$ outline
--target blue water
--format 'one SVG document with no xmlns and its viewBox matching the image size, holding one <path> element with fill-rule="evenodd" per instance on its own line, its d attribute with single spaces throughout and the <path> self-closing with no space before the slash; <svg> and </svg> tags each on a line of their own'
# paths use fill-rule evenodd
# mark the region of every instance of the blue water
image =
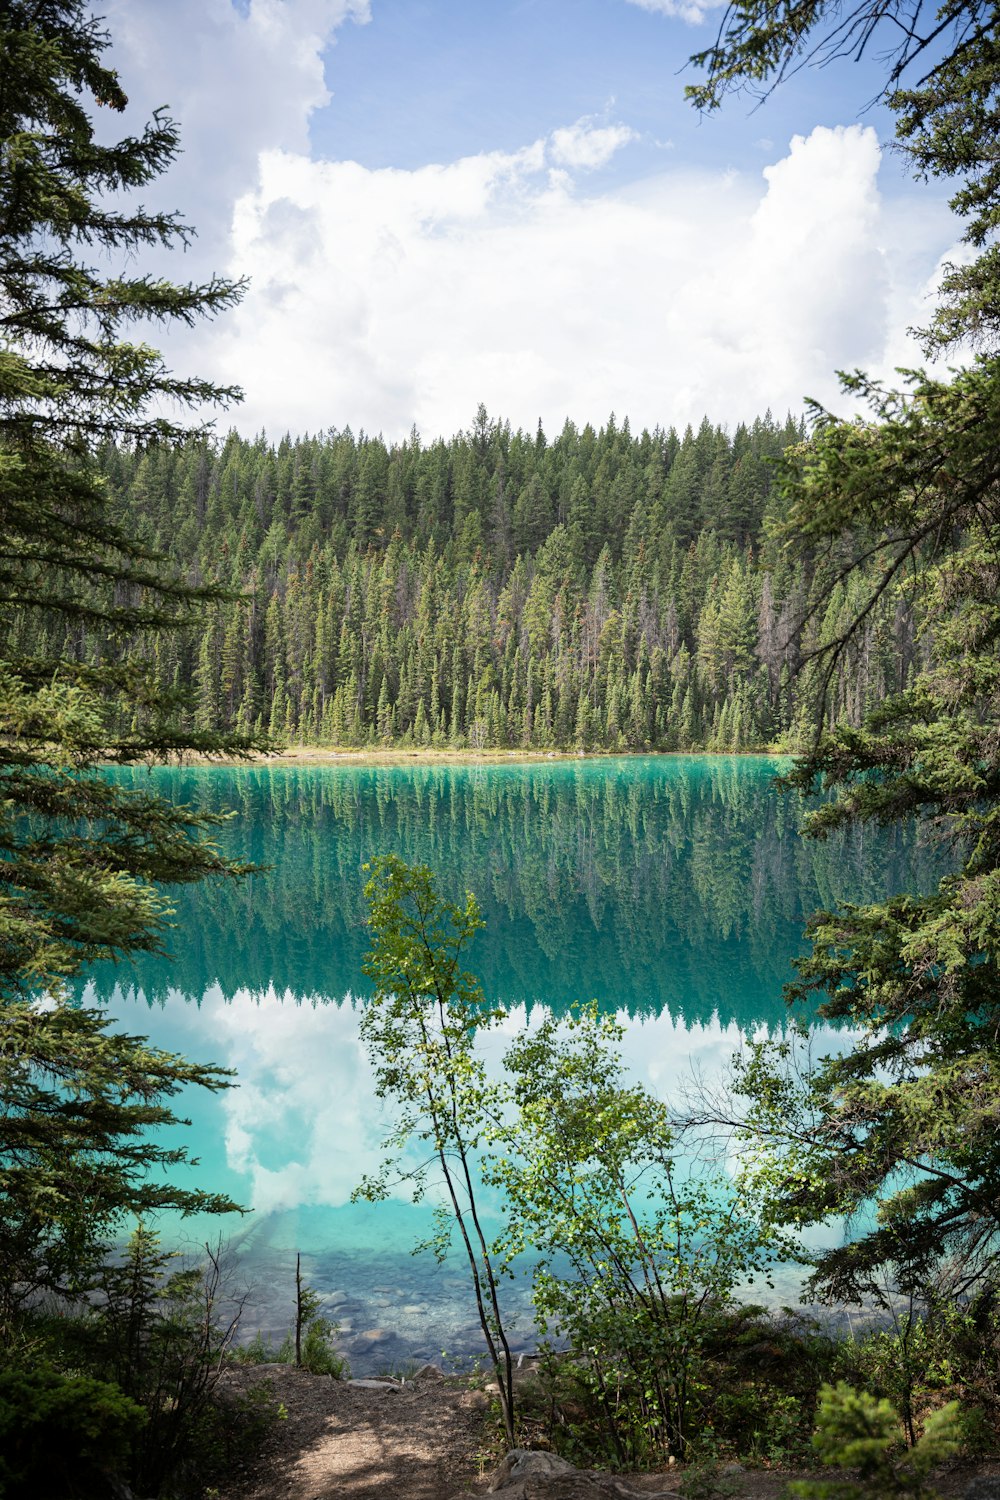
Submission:
<svg viewBox="0 0 1000 1500">
<path fill-rule="evenodd" d="M 239 1086 L 215 1097 L 191 1091 L 182 1103 L 193 1124 L 186 1136 L 201 1164 L 185 1174 L 190 1183 L 227 1193 L 253 1212 L 225 1224 L 238 1276 L 254 1283 L 245 1333 L 258 1326 L 278 1337 L 287 1324 L 295 1252 L 302 1250 L 309 1278 L 338 1317 L 356 1371 L 479 1348 L 460 1264 L 407 1253 L 425 1225 L 423 1212 L 400 1200 L 372 1207 L 348 1203 L 362 1173 L 375 1168 L 384 1127 L 357 1034 L 358 1008 L 365 1000 L 364 864 L 383 851 L 431 866 L 445 895 L 475 891 L 488 924 L 468 956 L 489 997 L 510 1009 L 507 1031 L 530 1023 L 532 1011 L 594 998 L 627 1021 L 624 1053 L 632 1071 L 659 1094 L 674 1095 L 693 1074 L 717 1078 L 740 1036 L 785 1025 L 782 994 L 808 913 L 839 898 L 869 899 L 919 879 L 929 857 L 905 832 L 877 838 L 856 832 L 818 845 L 798 837 L 799 803 L 772 784 L 781 763 L 763 758 L 654 757 L 479 765 L 189 767 L 116 773 L 185 803 L 235 812 L 218 839 L 230 854 L 272 866 L 269 875 L 178 892 L 171 958 L 94 968 L 82 993 L 109 1007 L 125 1027 L 172 1051 L 235 1069 Z M 163 1224 L 166 1239 L 194 1241 L 219 1232 L 217 1223 Z M 525 1342 L 531 1344 L 530 1308 L 523 1288 L 512 1295 Z"/>
</svg>

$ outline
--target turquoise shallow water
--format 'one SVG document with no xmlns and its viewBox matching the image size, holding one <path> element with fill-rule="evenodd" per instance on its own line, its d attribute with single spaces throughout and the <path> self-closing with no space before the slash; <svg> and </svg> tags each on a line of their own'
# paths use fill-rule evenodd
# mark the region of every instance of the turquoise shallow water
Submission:
<svg viewBox="0 0 1000 1500">
<path fill-rule="evenodd" d="M 529 1023 L 533 1011 L 593 998 L 628 1019 L 625 1054 L 634 1073 L 668 1095 L 696 1070 L 705 1078 L 717 1074 L 741 1033 L 784 1025 L 782 993 L 807 913 L 838 898 L 867 899 L 919 879 L 929 857 L 904 832 L 878 839 L 858 834 L 815 845 L 798 837 L 799 803 L 772 786 L 780 763 L 762 758 L 649 757 L 524 764 L 163 769 L 118 773 L 182 801 L 235 812 L 220 839 L 230 853 L 272 866 L 270 875 L 177 893 L 172 959 L 95 968 L 81 992 L 163 1047 L 236 1069 L 240 1087 L 214 1097 L 187 1096 L 197 1184 L 227 1192 L 254 1212 L 228 1228 L 241 1277 L 254 1282 L 247 1329 L 284 1330 L 296 1250 L 303 1251 L 309 1276 L 342 1322 L 356 1370 L 406 1358 L 465 1354 L 479 1346 L 459 1262 L 409 1256 L 423 1213 L 402 1202 L 351 1207 L 350 1191 L 377 1160 L 382 1128 L 357 1036 L 357 1009 L 364 999 L 364 863 L 389 850 L 432 867 L 445 894 L 475 891 L 487 921 L 468 959 L 490 997 L 511 1008 L 508 1030 Z M 164 1224 L 166 1237 L 198 1239 L 218 1226 Z M 526 1342 L 532 1341 L 526 1293 L 513 1296 Z"/>
</svg>

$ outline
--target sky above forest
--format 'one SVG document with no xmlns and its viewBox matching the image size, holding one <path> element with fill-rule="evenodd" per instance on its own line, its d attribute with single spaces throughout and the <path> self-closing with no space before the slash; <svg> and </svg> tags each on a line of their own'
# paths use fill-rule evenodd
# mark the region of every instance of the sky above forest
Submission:
<svg viewBox="0 0 1000 1500">
<path fill-rule="evenodd" d="M 350 428 L 400 440 L 415 425 L 425 440 L 469 427 L 478 405 L 524 429 L 628 417 L 633 428 L 695 424 L 704 416 L 730 426 L 767 410 L 800 412 L 806 395 L 846 411 L 833 371 L 860 367 L 883 374 L 921 359 L 907 328 L 926 323 L 942 261 L 960 253 L 945 184 L 914 184 L 891 147 L 892 118 L 875 102 L 883 74 L 875 60 L 803 68 L 762 103 L 739 97 L 703 118 L 683 98 L 688 56 L 711 42 L 721 11 L 702 0 L 104 0 L 114 59 L 131 102 L 124 123 L 133 130 L 163 104 L 181 126 L 183 155 L 143 196 L 148 205 L 180 210 L 199 233 L 188 253 L 142 264 L 182 280 L 218 273 L 251 278 L 241 307 L 190 335 L 152 333 L 177 367 L 243 386 L 246 401 L 218 424 L 274 436 Z M 118 119 L 99 122 L 103 137 L 123 128 Z"/>
</svg>

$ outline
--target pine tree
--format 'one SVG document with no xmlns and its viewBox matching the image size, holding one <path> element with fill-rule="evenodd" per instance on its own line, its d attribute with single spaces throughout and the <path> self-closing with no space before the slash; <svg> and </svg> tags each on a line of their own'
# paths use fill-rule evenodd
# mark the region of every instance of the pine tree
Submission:
<svg viewBox="0 0 1000 1500">
<path fill-rule="evenodd" d="M 153 411 L 163 397 L 188 406 L 236 394 L 170 374 L 156 352 L 123 336 L 129 324 L 146 319 L 192 321 L 232 304 L 240 288 L 220 280 L 191 287 L 88 265 L 84 252 L 128 266 L 143 246 L 183 242 L 189 231 L 173 216 L 116 206 L 164 170 L 177 152 L 177 130 L 162 113 L 137 138 L 97 145 L 84 100 L 120 112 L 127 102 L 117 77 L 100 60 L 109 40 L 80 0 L 9 0 L 0 13 L 0 722 L 0 1194 L 3 1204 L 0 1310 L 6 1317 L 23 1289 L 85 1279 L 108 1231 L 152 1200 L 187 1208 L 225 1205 L 147 1178 L 148 1163 L 182 1160 L 183 1153 L 136 1146 L 136 1128 L 170 1118 L 159 1102 L 187 1080 L 217 1088 L 222 1077 L 110 1032 L 103 1014 L 66 1009 L 60 983 L 90 960 L 160 947 L 168 909 L 160 884 L 240 872 L 203 835 L 215 820 L 167 803 L 146 789 L 132 791 L 97 770 L 98 763 L 129 764 L 182 748 L 219 749 L 219 737 L 185 730 L 181 707 L 157 677 L 150 639 L 188 626 L 212 590 L 191 590 L 112 517 L 91 457 L 98 443 L 178 438 L 182 430 Z M 88 650 L 88 633 L 101 636 L 100 656 Z"/>
<path fill-rule="evenodd" d="M 328 739 L 333 692 L 353 671 L 360 687 L 359 720 L 365 737 L 376 731 L 383 676 L 398 735 L 412 730 L 421 693 L 433 739 L 444 733 L 459 744 L 466 722 L 451 713 L 454 681 L 493 671 L 510 736 L 524 739 L 528 668 L 532 668 L 531 744 L 534 740 L 543 663 L 567 654 L 603 726 L 609 665 L 598 649 L 610 614 L 621 620 L 615 646 L 627 675 L 635 668 L 643 645 L 672 661 L 681 649 L 702 649 L 702 682 L 709 711 L 765 661 L 774 698 L 782 661 L 798 659 L 792 622 L 804 606 L 819 608 L 825 576 L 811 561 L 795 567 L 771 535 L 756 532 L 744 553 L 725 540 L 724 521 L 682 550 L 669 529 L 659 536 L 653 516 L 673 441 L 667 436 L 630 438 L 622 425 L 600 439 L 568 428 L 547 453 L 539 485 L 566 506 L 579 482 L 590 496 L 588 469 L 603 464 L 606 503 L 623 482 L 633 489 L 631 517 L 644 516 L 639 540 L 594 545 L 589 571 L 571 529 L 555 519 L 535 550 L 505 565 L 500 557 L 469 556 L 464 528 L 444 527 L 433 546 L 422 543 L 414 516 L 388 531 L 389 496 L 371 495 L 372 543 L 360 547 L 347 524 L 337 485 L 357 498 L 359 465 L 398 476 L 406 467 L 414 495 L 424 473 L 438 473 L 439 454 L 367 438 L 361 445 L 336 432 L 317 439 L 282 439 L 277 448 L 230 433 L 220 446 L 204 440 L 158 445 L 142 453 L 105 443 L 99 453 L 116 522 L 153 546 L 166 546 L 177 575 L 212 577 L 251 598 L 219 604 L 222 659 L 216 684 L 205 659 L 219 656 L 195 630 L 119 649 L 150 653 L 159 701 L 176 686 L 193 689 L 204 727 L 250 729 L 262 713 L 268 723 L 281 684 L 274 731 Z M 863 640 L 837 665 L 828 701 L 858 724 L 865 705 L 904 682 L 914 659 L 930 652 L 907 600 L 896 600 L 879 609 Z M 535 472 L 535 441 L 520 433 L 487 448 L 488 488 L 499 482 L 524 491 Z M 27 623 L 22 614 L 10 621 L 11 650 L 60 656 L 65 631 L 49 619 Z M 739 429 L 730 448 L 744 457 L 771 452 L 789 433 L 768 420 Z M 781 727 L 806 727 L 817 679 L 815 670 L 790 683 Z M 652 744 L 666 748 L 672 687 L 663 671 L 649 683 Z M 703 482 L 708 488 L 727 440 L 723 430 L 705 426 L 687 441 L 697 483 L 701 451 L 715 454 Z M 92 666 L 105 659 L 107 646 L 93 631 L 75 650 Z M 780 525 L 787 505 L 774 489 L 769 524 Z M 472 439 L 464 433 L 444 447 L 450 463 Z M 296 485 L 311 496 L 309 514 L 294 514 Z M 274 516 L 277 488 L 290 515 Z M 570 718 L 565 744 L 574 743 L 575 719 Z"/>
<path fill-rule="evenodd" d="M 1000 495 L 1000 258 L 993 240 L 1000 218 L 1000 57 L 995 10 L 981 3 L 947 5 L 925 18 L 919 0 L 892 11 L 866 0 L 846 10 L 795 1 L 780 11 L 764 0 L 729 8 L 715 43 L 697 58 L 707 76 L 689 92 L 703 108 L 715 108 L 730 89 L 766 89 L 806 58 L 882 46 L 887 100 L 917 174 L 957 178 L 952 205 L 966 221 L 966 241 L 980 253 L 945 278 L 945 302 L 925 336 L 930 348 L 970 336 L 983 352 L 947 379 L 911 371 L 902 390 L 889 389 L 859 373 L 843 381 L 852 406 L 867 404 L 869 419 L 843 420 L 813 407 L 812 434 L 784 467 L 780 487 L 784 548 L 810 567 L 822 556 L 832 565 L 816 569 L 804 643 L 814 651 L 807 670 L 820 724 L 812 748 L 789 779 L 797 788 L 837 791 L 812 814 L 808 828 L 818 838 L 858 823 L 887 827 L 913 818 L 946 838 L 951 870 L 932 888 L 816 915 L 797 993 L 830 1019 L 847 1023 L 860 1040 L 820 1062 L 801 1091 L 781 1075 L 781 1050 L 755 1049 L 745 1075 L 755 1144 L 771 1139 L 775 1212 L 801 1225 L 877 1204 L 877 1219 L 854 1242 L 820 1256 L 817 1281 L 826 1292 L 850 1302 L 878 1292 L 886 1272 L 920 1295 L 945 1261 L 954 1286 L 995 1288 L 1000 1251 L 1000 1162 L 995 1124 L 1000 1108 Z M 883 623 L 899 602 L 914 608 L 931 649 L 899 691 L 856 725 L 821 728 L 852 665 L 867 709 L 884 689 Z M 914 63 L 923 77 L 914 87 L 903 86 Z"/>
</svg>

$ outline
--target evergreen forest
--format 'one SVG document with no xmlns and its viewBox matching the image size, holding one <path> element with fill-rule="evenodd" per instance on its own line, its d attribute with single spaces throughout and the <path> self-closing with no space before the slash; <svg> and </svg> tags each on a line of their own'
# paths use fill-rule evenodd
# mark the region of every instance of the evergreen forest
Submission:
<svg viewBox="0 0 1000 1500">
<path fill-rule="evenodd" d="M 749 0 L 725 7 L 687 95 L 707 115 L 732 94 L 765 94 L 804 63 L 879 50 L 884 98 L 914 176 L 948 179 L 966 243 L 919 338 L 928 358 L 960 349 L 956 368 L 902 371 L 897 389 L 857 371 L 842 378 L 844 418 L 812 404 L 809 418 L 633 434 L 626 422 L 524 434 L 480 409 L 452 440 L 386 442 L 344 430 L 278 442 L 213 437 L 161 415 L 232 404 L 240 390 L 172 372 L 142 334 L 148 324 L 189 327 L 238 303 L 243 281 L 171 282 L 134 266 L 144 250 L 188 244 L 185 220 L 129 200 L 172 165 L 181 139 L 165 110 L 109 146 L 90 113 L 129 105 L 88 0 L 3 0 L 0 25 L 0 1499 L 183 1500 L 269 1489 L 245 1468 L 287 1413 L 268 1385 L 230 1401 L 224 1378 L 239 1360 L 346 1374 L 322 1300 L 295 1269 L 294 1331 L 276 1351 L 260 1335 L 241 1351 L 219 1251 L 182 1270 L 157 1238 L 156 1216 L 229 1215 L 240 1206 L 183 1175 L 195 1162 L 171 1134 L 193 1097 L 229 1089 L 233 1072 L 153 1045 L 79 992 L 97 965 L 162 959 L 181 887 L 199 892 L 184 938 L 213 899 L 240 934 L 232 953 L 252 965 L 264 908 L 282 927 L 285 974 L 329 981 L 329 934 L 372 986 L 357 1032 L 391 1126 L 354 1198 L 375 1205 L 401 1184 L 420 1201 L 430 1161 L 446 1188 L 428 1249 L 456 1244 L 497 1394 L 478 1456 L 552 1448 L 596 1470 L 685 1467 L 683 1500 L 719 1500 L 747 1490 L 719 1461 L 828 1470 L 791 1488 L 803 1500 L 934 1500 L 942 1464 L 990 1456 L 970 1500 L 993 1495 L 1000 1424 L 1000 216 L 1000 13 L 978 0 L 901 3 Z M 363 816 L 334 789 L 302 800 L 253 766 L 238 793 L 287 810 L 278 838 L 248 852 L 227 846 L 224 808 L 174 800 L 150 768 L 186 755 L 245 757 L 291 742 L 592 751 L 800 749 L 784 788 L 815 798 L 803 826 L 819 857 L 777 839 L 790 803 L 708 862 L 692 793 L 637 808 L 629 783 L 589 799 L 582 781 L 560 800 L 539 773 L 530 796 L 444 796 L 431 766 L 417 818 L 375 785 L 374 815 L 402 850 L 369 860 Z M 519 1030 L 463 962 L 522 903 L 520 961 L 549 957 L 555 1001 L 580 954 L 552 907 L 561 890 L 597 918 L 617 900 L 625 981 L 652 971 L 650 933 L 671 909 L 679 938 L 755 925 L 770 957 L 778 925 L 805 929 L 784 1033 L 716 1004 L 745 1030 L 725 1088 L 661 1099 L 626 1070 L 616 1006 L 547 1011 Z M 742 1298 L 791 1257 L 809 1265 L 808 1295 L 837 1313 L 860 1306 L 876 1320 L 849 1338 Z M 517 1388 L 506 1273 L 530 1248 L 535 1328 L 555 1332 L 528 1391 Z M 468 889 L 455 905 L 429 865 L 453 844 L 491 908 Z M 310 876 L 296 888 L 283 875 L 261 896 L 263 865 L 289 853 Z M 678 940 L 672 968 L 704 1017 L 704 983 Z M 502 1204 L 502 1232 L 483 1231 L 483 1192 Z M 851 1234 L 825 1245 L 808 1235 L 839 1218 Z M 705 804 L 724 829 L 741 792 Z M 505 1045 L 496 1083 L 480 1038 Z M 884 857 L 864 848 L 872 829 L 892 835 Z M 845 897 L 840 870 L 866 876 Z"/>
<path fill-rule="evenodd" d="M 511 430 L 480 407 L 471 428 L 448 441 L 387 443 L 349 430 L 281 441 L 199 438 L 171 444 L 105 447 L 99 457 L 114 518 L 192 584 L 218 586 L 229 593 L 194 630 L 119 647 L 128 655 L 146 652 L 160 691 L 190 690 L 192 728 L 316 744 L 603 750 L 739 750 L 799 743 L 814 723 L 819 687 L 809 653 L 856 615 L 866 580 L 857 574 L 831 590 L 829 561 L 785 554 L 776 461 L 804 438 L 800 421 L 763 416 L 747 426 L 633 432 L 612 416 L 599 431 L 567 421 L 557 438 Z M 916 654 L 914 618 L 904 596 L 871 611 L 838 662 L 825 699 L 827 716 L 857 725 L 870 707 L 906 685 Z M 24 615 L 14 621 L 16 657 L 107 659 L 108 641 L 55 617 L 46 622 Z"/>
</svg>

